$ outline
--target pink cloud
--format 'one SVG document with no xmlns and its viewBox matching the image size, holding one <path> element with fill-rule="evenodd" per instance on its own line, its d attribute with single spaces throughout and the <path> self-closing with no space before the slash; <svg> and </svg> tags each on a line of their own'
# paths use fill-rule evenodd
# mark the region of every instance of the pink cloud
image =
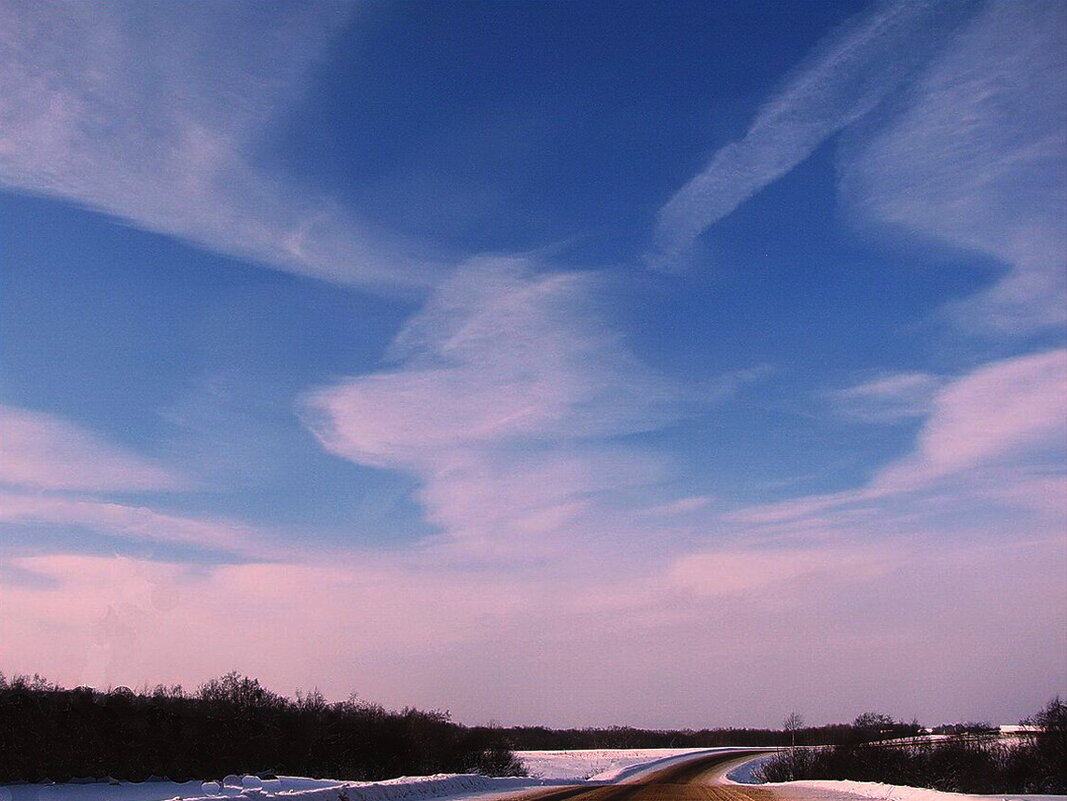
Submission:
<svg viewBox="0 0 1067 801">
<path fill-rule="evenodd" d="M 9 88 L 0 99 L 0 182 L 16 190 L 59 197 L 120 218 L 148 230 L 160 232 L 272 268 L 390 294 L 419 295 L 441 275 L 441 266 L 412 244 L 379 232 L 351 213 L 251 164 L 248 160 L 271 120 L 299 97 L 333 37 L 350 19 L 354 6 L 329 3 L 253 9 L 243 5 L 194 4 L 196 8 L 159 6 L 147 13 L 137 4 L 106 5 L 91 9 L 76 4 L 8 2 L 0 10 L 0 65 Z M 238 46 L 240 40 L 270 43 L 261 49 Z"/>
<path fill-rule="evenodd" d="M 924 416 L 928 413 L 931 400 L 941 383 L 939 379 L 928 374 L 912 372 L 882 376 L 844 389 L 831 391 L 825 395 L 834 405 L 837 411 L 846 416 L 869 422 L 891 422 Z"/>
<path fill-rule="evenodd" d="M 147 491 L 179 489 L 186 483 L 182 478 L 161 464 L 133 453 L 64 419 L 48 414 L 10 406 L 0 406 L 0 446 L 3 450 L 3 457 L 0 461 L 0 482 L 21 487 L 50 490 L 123 491 Z"/>
<path fill-rule="evenodd" d="M 950 384 L 936 396 L 932 413 L 921 431 L 916 452 L 884 469 L 875 477 L 873 487 L 881 491 L 904 489 L 924 484 L 940 477 L 984 467 L 1023 463 L 1028 465 L 1061 458 L 1067 441 L 1067 416 L 1063 405 L 1067 394 L 1067 350 L 1056 350 L 1003 361 L 988 365 Z"/>
<path fill-rule="evenodd" d="M 436 574 L 401 567 L 380 558 L 350 555 L 327 562 L 261 563 L 219 566 L 207 570 L 137 558 L 61 555 L 15 558 L 9 563 L 25 573 L 49 579 L 49 583 L 13 583 L 5 588 L 5 670 L 39 670 L 46 666 L 63 682 L 95 684 L 202 680 L 234 668 L 257 673 L 262 678 L 291 688 L 330 678 L 334 692 L 341 692 L 345 664 L 358 661 L 361 650 L 383 649 L 392 653 L 411 648 L 422 650 L 481 637 L 481 623 L 523 605 L 523 596 L 499 577 L 485 577 L 475 585 L 463 574 Z"/>
<path fill-rule="evenodd" d="M 725 549 L 691 553 L 675 561 L 670 571 L 670 579 L 677 587 L 701 596 L 748 595 L 801 578 L 832 582 L 843 578 L 873 580 L 883 576 L 902 561 L 901 555 L 884 546 L 867 545 L 840 547 L 753 548 L 747 550 Z"/>
<path fill-rule="evenodd" d="M 661 481 L 667 475 L 663 459 L 606 442 L 610 437 L 658 428 L 674 419 L 678 391 L 628 354 L 616 333 L 596 314 L 589 297 L 594 278 L 584 274 L 538 273 L 523 259 L 484 258 L 466 264 L 438 290 L 400 332 L 389 353 L 400 364 L 393 370 L 347 380 L 309 393 L 303 401 L 305 421 L 327 450 L 357 462 L 412 471 L 424 482 L 419 495 L 432 519 L 450 537 L 500 552 L 508 538 L 552 550 L 569 537 L 572 545 L 587 534 L 578 524 L 592 507 L 603 513 L 598 495 L 626 492 Z"/>
<path fill-rule="evenodd" d="M 277 550 L 269 545 L 262 533 L 249 526 L 232 521 L 171 515 L 145 506 L 135 506 L 96 499 L 6 492 L 0 492 L 0 521 L 16 523 L 24 522 L 83 527 L 136 541 L 182 543 L 248 553 L 254 552 L 263 557 Z"/>
<path fill-rule="evenodd" d="M 1067 393 L 1067 351 L 1060 349 L 991 363 L 943 385 L 930 402 L 930 411 L 911 453 L 881 468 L 866 486 L 851 490 L 752 506 L 729 514 L 723 518 L 739 524 L 778 525 L 829 513 L 834 519 L 886 513 L 887 504 L 900 503 L 899 496 L 909 493 L 931 493 L 947 503 L 953 499 L 964 504 L 1002 500 L 1062 516 L 1062 507 L 1049 500 L 1050 488 L 1060 483 L 1067 440 L 1067 415 L 1063 404 Z"/>
<path fill-rule="evenodd" d="M 460 721 L 684 725 L 774 722 L 803 685 L 813 719 L 847 719 L 875 701 L 901 715 L 920 712 L 954 718 L 1006 714 L 1043 703 L 1025 694 L 1063 680 L 1064 621 L 1031 613 L 1032 608 L 1057 609 L 1067 559 L 1062 542 L 1048 539 L 937 548 L 919 546 L 702 550 L 667 562 L 604 551 L 596 559 L 581 554 L 571 563 L 504 571 L 453 565 L 416 554 L 335 554 L 328 559 L 221 566 L 206 570 L 132 559 L 57 555 L 13 560 L 19 569 L 50 580 L 5 584 L 4 647 L 6 671 L 42 670 L 63 683 L 128 684 L 183 681 L 187 687 L 231 669 L 242 670 L 285 692 L 317 685 L 334 699 L 354 691 L 385 704 L 449 708 Z M 924 686 L 895 690 L 919 662 L 926 665 Z M 1012 671 L 988 671 L 989 660 L 1010 660 Z M 990 608 L 990 587 L 1013 587 Z M 678 686 L 702 689 L 679 702 Z M 975 621 L 972 610 L 983 603 L 989 614 Z M 995 699 L 994 708 L 980 707 L 975 698 Z M 916 708 L 898 708 L 906 697 Z"/>
<path fill-rule="evenodd" d="M 1002 279 L 989 289 L 948 307 L 950 315 L 969 329 L 1015 335 L 1063 325 L 1067 317 L 1065 267 L 1067 236 L 1062 177 L 1067 166 L 1063 109 L 1067 101 L 1060 75 L 1067 69 L 1067 17 L 1061 4 L 993 2 L 977 7 L 978 12 L 948 40 L 940 53 L 917 77 L 901 104 L 868 128 L 854 132 L 841 157 L 841 191 L 845 200 L 867 217 L 992 256 L 1007 267 Z"/>
<path fill-rule="evenodd" d="M 679 515 L 687 515 L 704 510 L 713 503 L 713 498 L 706 496 L 690 496 L 641 510 L 636 514 L 646 517 L 667 517 Z"/>
</svg>

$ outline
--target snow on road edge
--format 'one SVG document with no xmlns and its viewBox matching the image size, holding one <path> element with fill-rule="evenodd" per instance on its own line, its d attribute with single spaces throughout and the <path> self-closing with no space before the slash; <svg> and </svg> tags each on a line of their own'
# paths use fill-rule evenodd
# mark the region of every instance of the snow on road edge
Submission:
<svg viewBox="0 0 1067 801">
<path fill-rule="evenodd" d="M 1067 795 L 1014 794 L 1008 793 L 982 795 L 955 793 L 930 789 L 880 783 L 845 780 L 804 780 L 799 781 L 751 785 L 769 789 L 780 788 L 784 789 L 797 788 L 838 791 L 882 801 L 985 801 L 991 799 L 1004 799 L 1004 801 L 1067 801 Z"/>
<path fill-rule="evenodd" d="M 602 781 L 615 781 L 653 766 L 663 766 L 679 758 L 707 752 L 715 749 L 697 748 L 659 748 L 655 749 L 595 749 L 514 751 L 515 755 L 532 776 L 563 779 Z"/>
<path fill-rule="evenodd" d="M 1067 795 L 1051 795 L 1006 793 L 985 795 L 955 793 L 922 788 L 882 783 L 847 780 L 806 780 L 772 783 L 759 783 L 742 779 L 750 777 L 752 768 L 768 757 L 756 757 L 730 770 L 725 778 L 728 783 L 770 789 L 802 789 L 825 792 L 838 792 L 880 801 L 988 801 L 993 798 L 1005 801 L 1067 801 Z"/>
<path fill-rule="evenodd" d="M 468 798 L 487 794 L 500 795 L 532 787 L 563 783 L 529 778 L 492 778 L 476 774 L 441 774 L 432 776 L 399 778 L 376 782 L 356 782 L 288 777 L 261 781 L 252 777 L 235 777 L 254 780 L 253 785 L 221 787 L 216 783 L 153 781 L 139 783 L 125 782 L 114 784 L 106 782 L 50 784 L 42 785 L 28 784 L 0 785 L 0 801 L 171 801 L 268 801 L 275 798 L 290 801 L 337 801 L 346 798 L 350 801 L 416 801 L 420 799 L 441 799 Z"/>
</svg>

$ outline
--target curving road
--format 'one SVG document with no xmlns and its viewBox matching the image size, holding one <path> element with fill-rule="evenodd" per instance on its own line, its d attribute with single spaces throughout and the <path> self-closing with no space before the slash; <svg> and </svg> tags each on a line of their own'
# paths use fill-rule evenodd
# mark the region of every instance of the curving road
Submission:
<svg viewBox="0 0 1067 801">
<path fill-rule="evenodd" d="M 723 783 L 723 775 L 736 763 L 765 752 L 739 750 L 698 757 L 657 770 L 632 781 L 594 787 L 584 786 L 572 786 L 521 796 L 521 801 L 780 801 L 781 795 L 765 789 Z"/>
</svg>

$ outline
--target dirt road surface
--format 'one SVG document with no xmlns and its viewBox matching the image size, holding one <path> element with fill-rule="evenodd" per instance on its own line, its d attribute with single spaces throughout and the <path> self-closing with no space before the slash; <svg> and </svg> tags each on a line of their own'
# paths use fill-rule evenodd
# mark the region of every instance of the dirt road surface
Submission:
<svg viewBox="0 0 1067 801">
<path fill-rule="evenodd" d="M 810 791 L 791 792 L 777 786 L 773 790 L 755 786 L 730 784 L 725 781 L 725 774 L 737 764 L 751 757 L 766 752 L 737 750 L 698 757 L 671 765 L 631 781 L 599 786 L 570 786 L 513 797 L 510 801 L 825 801 L 846 801 L 859 797 L 844 793 L 814 793 Z"/>
</svg>

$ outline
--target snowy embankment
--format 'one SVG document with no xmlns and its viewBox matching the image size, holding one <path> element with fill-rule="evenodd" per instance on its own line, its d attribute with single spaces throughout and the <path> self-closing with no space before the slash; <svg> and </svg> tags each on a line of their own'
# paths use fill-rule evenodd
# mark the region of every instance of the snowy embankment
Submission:
<svg viewBox="0 0 1067 801">
<path fill-rule="evenodd" d="M 1067 801 L 1067 795 L 1000 794 L 986 795 L 961 794 L 921 788 L 881 783 L 844 780 L 807 780 L 773 783 L 758 783 L 751 774 L 758 765 L 772 757 L 768 756 L 750 760 L 731 770 L 726 777 L 728 781 L 740 784 L 755 785 L 767 789 L 781 789 L 786 797 L 790 790 L 807 790 L 819 793 L 838 792 L 880 801 L 988 801 L 995 798 L 1004 801 Z"/>
<path fill-rule="evenodd" d="M 417 801 L 424 799 L 456 799 L 491 794 L 495 795 L 548 783 L 538 779 L 516 778 L 491 778 L 476 774 L 443 774 L 423 777 L 404 777 L 378 782 L 354 782 L 296 777 L 261 780 L 254 776 L 230 776 L 223 783 L 194 781 L 181 783 L 168 781 L 63 783 L 59 784 L 24 784 L 0 786 L 0 801 L 169 801 L 173 799 L 207 801 L 266 801 L 271 798 L 289 801 L 335 801 L 346 798 L 350 801 Z"/>
<path fill-rule="evenodd" d="M 534 751 L 517 753 L 531 777 L 493 778 L 475 774 L 447 774 L 419 777 L 404 777 L 378 782 L 360 782 L 292 777 L 262 780 L 254 776 L 229 776 L 222 782 L 186 782 L 152 781 L 139 783 L 98 781 L 80 783 L 0 785 L 0 801 L 267 801 L 479 801 L 505 799 L 534 787 L 585 783 L 592 785 L 639 779 L 641 775 L 695 755 L 733 749 L 606 749 L 577 751 Z M 853 800 L 858 796 L 879 801 L 988 801 L 994 799 L 1029 801 L 1067 801 L 1065 795 L 965 795 L 918 788 L 856 781 L 798 781 L 761 784 L 761 788 L 783 790 L 782 794 L 825 799 L 840 793 Z M 726 781 L 751 784 L 751 770 L 764 756 L 730 770 Z"/>
<path fill-rule="evenodd" d="M 721 749 L 690 748 L 660 749 L 597 749 L 542 751 L 516 751 L 516 756 L 526 768 L 531 776 L 544 778 L 601 781 L 616 781 L 627 778 L 649 769 L 663 767 L 681 758 L 703 753 L 709 753 Z"/>
<path fill-rule="evenodd" d="M 492 778 L 476 774 L 448 774 L 420 777 L 404 777 L 378 782 L 360 782 L 292 777 L 262 780 L 254 776 L 229 776 L 222 782 L 207 781 L 173 782 L 168 781 L 128 782 L 91 781 L 56 784 L 23 784 L 0 786 L 0 801 L 195 801 L 265 801 L 270 798 L 292 801 L 388 801 L 461 801 L 474 798 L 504 796 L 533 787 L 584 782 L 599 783 L 625 778 L 707 749 L 602 749 L 598 750 L 516 752 L 531 777 Z"/>
<path fill-rule="evenodd" d="M 992 799 L 1001 799 L 1005 801 L 1067 801 L 1067 795 L 1036 795 L 1001 793 L 1003 794 L 980 795 L 955 793 L 905 786 L 845 780 L 805 780 L 790 782 L 761 784 L 760 787 L 770 789 L 781 788 L 785 790 L 796 788 L 824 791 L 829 790 L 881 801 L 988 801 Z"/>
</svg>

